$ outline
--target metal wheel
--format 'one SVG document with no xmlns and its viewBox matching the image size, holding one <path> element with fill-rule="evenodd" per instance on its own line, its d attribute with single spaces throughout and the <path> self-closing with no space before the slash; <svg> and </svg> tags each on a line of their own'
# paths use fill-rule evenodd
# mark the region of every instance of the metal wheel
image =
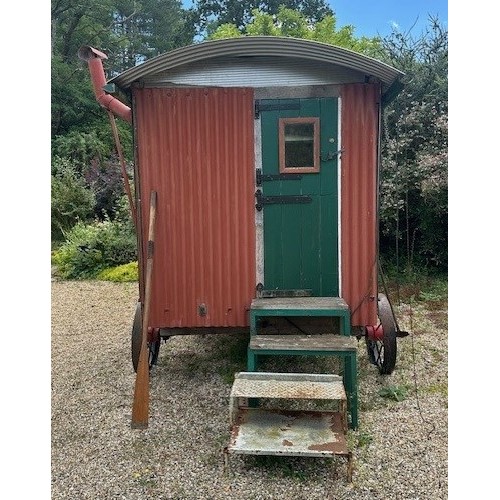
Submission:
<svg viewBox="0 0 500 500">
<path fill-rule="evenodd" d="M 137 305 L 133 323 L 132 332 L 131 344 L 132 360 L 134 371 L 137 372 L 142 341 L 142 307 L 140 301 Z M 160 340 L 153 342 L 148 342 L 149 358 L 149 368 L 156 364 L 158 358 L 160 347 Z"/>
<path fill-rule="evenodd" d="M 381 338 L 371 338 L 367 335 L 365 338 L 369 358 L 371 363 L 377 366 L 381 375 L 388 375 L 392 373 L 395 367 L 397 354 L 396 325 L 388 299 L 384 294 L 378 294 L 378 314 L 382 328 L 383 334 Z"/>
</svg>

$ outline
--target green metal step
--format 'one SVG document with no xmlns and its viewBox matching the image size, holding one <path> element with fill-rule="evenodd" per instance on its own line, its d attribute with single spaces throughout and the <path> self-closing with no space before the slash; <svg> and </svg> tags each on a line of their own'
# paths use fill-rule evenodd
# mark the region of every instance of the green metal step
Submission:
<svg viewBox="0 0 500 500">
<path fill-rule="evenodd" d="M 337 316 L 349 313 L 349 308 L 344 299 L 337 297 L 277 297 L 273 298 L 257 298 L 252 300 L 251 307 L 251 312 L 254 311 L 260 316 L 271 315 L 284 315 L 288 314 L 296 316 Z"/>
<path fill-rule="evenodd" d="M 329 334 L 319 335 L 266 335 L 260 334 L 251 336 L 249 347 L 252 351 L 273 351 L 277 350 L 282 351 L 299 351 L 315 353 L 319 351 L 338 352 L 357 351 L 357 338 L 349 336 Z"/>
</svg>

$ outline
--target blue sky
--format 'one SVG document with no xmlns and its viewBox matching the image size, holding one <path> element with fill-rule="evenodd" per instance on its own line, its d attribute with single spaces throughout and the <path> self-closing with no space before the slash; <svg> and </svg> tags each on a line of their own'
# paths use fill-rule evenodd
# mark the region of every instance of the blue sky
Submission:
<svg viewBox="0 0 500 500">
<path fill-rule="evenodd" d="M 350 24 L 355 27 L 355 35 L 372 37 L 378 35 L 384 36 L 390 34 L 392 25 L 397 25 L 400 31 L 406 32 L 417 22 L 411 33 L 416 37 L 427 27 L 429 14 L 437 15 L 444 26 L 448 26 L 448 1 L 442 0 L 328 0 L 329 4 L 336 14 L 338 27 Z M 193 4 L 192 0 L 183 0 L 183 5 L 189 7 Z"/>
<path fill-rule="evenodd" d="M 355 27 L 355 35 L 360 36 L 374 36 L 378 34 L 382 36 L 389 34 L 393 25 L 397 25 L 400 31 L 406 32 L 416 23 L 411 33 L 418 36 L 427 25 L 429 14 L 437 15 L 446 27 L 448 22 L 448 2 L 444 0 L 419 0 L 415 1 L 401 0 L 335 0 L 328 2 L 336 14 L 338 26 L 350 24 Z"/>
</svg>

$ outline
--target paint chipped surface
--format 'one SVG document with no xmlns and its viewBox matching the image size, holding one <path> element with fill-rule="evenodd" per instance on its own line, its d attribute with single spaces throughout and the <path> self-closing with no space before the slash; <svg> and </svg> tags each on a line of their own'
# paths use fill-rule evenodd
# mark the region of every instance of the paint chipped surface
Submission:
<svg viewBox="0 0 500 500">
<path fill-rule="evenodd" d="M 247 408 L 239 410 L 235 425 L 232 427 L 231 438 L 228 448 L 228 453 L 264 455 L 282 455 L 326 457 L 336 455 L 342 455 L 347 456 L 349 452 L 345 435 L 342 429 L 342 421 L 340 413 L 336 412 L 273 410 L 258 408 Z"/>
<path fill-rule="evenodd" d="M 330 452 L 334 454 L 341 453 L 343 452 L 343 447 L 341 443 L 334 441 L 333 441 L 325 443 L 312 445 L 307 449 L 322 452 Z"/>
</svg>

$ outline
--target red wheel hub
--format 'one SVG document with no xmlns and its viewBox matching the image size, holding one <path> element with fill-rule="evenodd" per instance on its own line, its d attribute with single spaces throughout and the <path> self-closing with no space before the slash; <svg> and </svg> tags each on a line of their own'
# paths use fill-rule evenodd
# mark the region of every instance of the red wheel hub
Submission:
<svg viewBox="0 0 500 500">
<path fill-rule="evenodd" d="M 365 328 L 368 339 L 375 341 L 382 341 L 384 336 L 384 332 L 382 324 L 377 325 L 379 326 L 367 325 Z"/>
</svg>

